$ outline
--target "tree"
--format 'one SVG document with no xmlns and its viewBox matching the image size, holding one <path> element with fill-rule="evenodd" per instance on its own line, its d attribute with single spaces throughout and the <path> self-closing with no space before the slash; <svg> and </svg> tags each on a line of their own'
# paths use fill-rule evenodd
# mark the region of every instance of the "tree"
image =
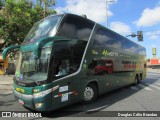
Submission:
<svg viewBox="0 0 160 120">
<path fill-rule="evenodd" d="M 4 39 L 4 43 L 0 45 L 0 51 L 3 47 L 7 46 L 6 47 L 12 44 L 21 44 L 23 41 L 25 37 L 35 22 L 36 22 L 44 17 L 43 14 L 44 9 L 39 5 L 35 4 L 32 2 L 28 0 L 7 0 L 3 1 L 1 0 L 2 5 L 2 9 L 0 11 L 0 39 Z M 48 15 L 52 13 L 52 11 L 50 11 L 46 13 Z"/>
<path fill-rule="evenodd" d="M 0 1 L 0 10 L 1 10 L 3 5 L 3 1 L 1 0 Z"/>
<path fill-rule="evenodd" d="M 42 7 L 44 11 L 43 14 L 43 16 L 46 17 L 46 15 L 52 13 L 52 14 L 56 14 L 56 11 L 54 10 L 48 9 L 50 8 L 54 6 L 55 6 L 55 0 L 37 0 L 37 1 L 41 8 Z"/>
</svg>

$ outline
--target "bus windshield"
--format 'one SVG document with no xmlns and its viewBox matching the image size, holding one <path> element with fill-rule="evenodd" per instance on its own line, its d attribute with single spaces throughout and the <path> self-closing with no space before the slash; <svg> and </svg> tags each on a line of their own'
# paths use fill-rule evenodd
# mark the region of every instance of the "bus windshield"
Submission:
<svg viewBox="0 0 160 120">
<path fill-rule="evenodd" d="M 41 20 L 34 24 L 34 25 L 30 31 L 29 32 L 24 41 L 24 43 L 31 43 L 36 42 L 41 39 L 45 37 L 50 37 L 55 36 L 56 32 L 56 30 L 57 26 L 60 21 L 60 19 L 63 17 L 61 16 L 52 16 L 45 18 Z"/>
<path fill-rule="evenodd" d="M 31 80 L 35 81 L 39 81 L 46 80 L 47 78 L 48 73 L 48 69 L 50 57 L 51 49 L 50 47 L 47 47 L 42 49 L 41 55 L 39 59 L 37 59 L 34 57 L 34 53 L 32 52 L 20 52 L 20 54 L 17 66 L 16 72 L 16 76 L 19 80 L 26 81 Z"/>
</svg>

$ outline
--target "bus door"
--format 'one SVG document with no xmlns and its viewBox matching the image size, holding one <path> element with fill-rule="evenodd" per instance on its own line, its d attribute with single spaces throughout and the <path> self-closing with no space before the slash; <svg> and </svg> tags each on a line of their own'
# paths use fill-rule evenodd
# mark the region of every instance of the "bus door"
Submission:
<svg viewBox="0 0 160 120">
<path fill-rule="evenodd" d="M 67 66 L 68 61 L 69 63 L 69 58 L 68 58 L 69 56 L 63 54 L 64 51 L 62 49 L 62 51 L 59 49 L 54 50 L 55 55 L 53 55 L 53 57 L 51 61 L 52 63 L 51 69 L 52 73 L 51 73 L 53 81 L 53 85 L 52 90 L 53 88 L 52 97 L 53 102 L 52 104 L 54 108 L 58 103 L 58 107 L 59 106 L 70 103 L 71 97 L 70 99 L 69 92 L 71 88 L 70 89 L 70 84 L 71 80 L 70 79 L 66 79 L 64 78 L 68 75 Z M 57 53 L 55 53 L 56 50 Z"/>
<path fill-rule="evenodd" d="M 51 59 L 51 69 L 52 73 L 51 73 L 53 80 L 53 88 L 57 90 L 53 92 L 52 96 L 53 102 L 53 107 L 55 104 L 59 104 L 61 106 L 69 104 L 70 104 L 72 100 L 72 104 L 77 98 L 77 92 L 79 89 L 81 83 L 80 82 L 76 76 L 78 75 L 74 74 L 78 71 L 83 54 L 85 46 L 85 44 L 67 44 L 63 43 L 65 44 L 55 45 L 55 46 L 52 51 L 53 53 L 53 55 Z M 81 46 L 81 49 L 78 47 Z"/>
</svg>

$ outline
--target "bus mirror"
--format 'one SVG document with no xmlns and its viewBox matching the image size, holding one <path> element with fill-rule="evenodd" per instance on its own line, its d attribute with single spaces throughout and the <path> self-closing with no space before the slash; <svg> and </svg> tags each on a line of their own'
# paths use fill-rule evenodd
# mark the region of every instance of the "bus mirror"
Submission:
<svg viewBox="0 0 160 120">
<path fill-rule="evenodd" d="M 35 58 L 39 58 L 40 56 L 41 51 L 43 46 L 48 43 L 55 40 L 56 39 L 61 39 L 61 37 L 48 37 L 44 38 L 40 40 L 37 42 L 34 50 L 34 54 Z"/>
<path fill-rule="evenodd" d="M 11 46 L 4 49 L 2 53 L 2 57 L 5 62 L 6 58 L 8 52 L 13 50 L 17 48 L 20 48 L 20 45 L 14 45 L 16 46 Z"/>
<path fill-rule="evenodd" d="M 36 45 L 34 49 L 34 54 L 35 58 L 39 58 L 40 56 L 41 50 L 44 45 L 51 41 L 53 41 L 53 37 L 47 37 L 40 39 L 36 44 Z"/>
</svg>

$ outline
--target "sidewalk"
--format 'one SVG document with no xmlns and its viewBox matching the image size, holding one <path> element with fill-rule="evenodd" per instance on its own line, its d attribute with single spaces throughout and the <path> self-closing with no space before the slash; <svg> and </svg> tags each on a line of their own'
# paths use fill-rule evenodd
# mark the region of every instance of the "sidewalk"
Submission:
<svg viewBox="0 0 160 120">
<path fill-rule="evenodd" d="M 9 75 L 11 76 L 5 75 L 6 76 L 0 75 L 0 95 L 7 94 L 11 94 L 12 93 L 12 89 L 13 79 L 14 75 Z"/>
<path fill-rule="evenodd" d="M 0 85 L 3 84 L 12 84 L 13 83 L 13 79 L 14 75 L 11 75 L 7 76 L 9 75 L 2 76 L 4 75 L 0 75 Z"/>
</svg>

